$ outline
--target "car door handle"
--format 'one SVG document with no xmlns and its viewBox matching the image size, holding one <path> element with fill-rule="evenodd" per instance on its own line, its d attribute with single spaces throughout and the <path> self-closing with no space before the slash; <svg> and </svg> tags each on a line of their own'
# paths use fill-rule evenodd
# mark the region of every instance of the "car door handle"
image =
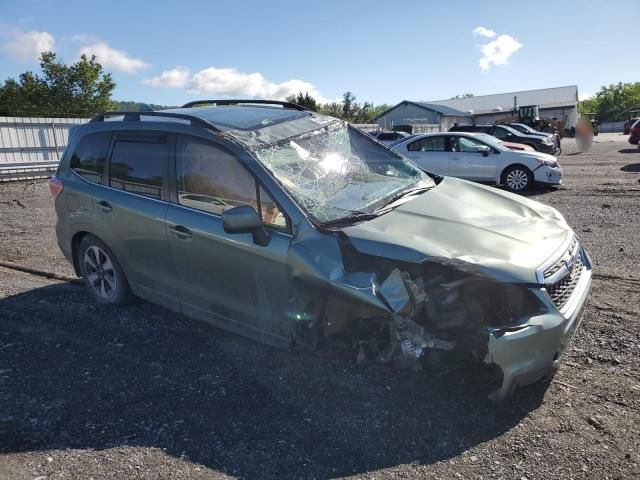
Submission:
<svg viewBox="0 0 640 480">
<path fill-rule="evenodd" d="M 191 231 L 187 228 L 181 225 L 176 225 L 175 227 L 171 227 L 170 226 L 169 231 L 178 238 L 184 240 L 191 239 L 192 235 Z"/>
<path fill-rule="evenodd" d="M 458 156 L 451 156 L 450 159 L 453 160 L 460 160 L 460 157 Z"/>
<path fill-rule="evenodd" d="M 107 201 L 102 200 L 98 202 L 97 203 L 103 212 L 107 213 L 111 212 L 113 208 L 112 207 Z"/>
</svg>

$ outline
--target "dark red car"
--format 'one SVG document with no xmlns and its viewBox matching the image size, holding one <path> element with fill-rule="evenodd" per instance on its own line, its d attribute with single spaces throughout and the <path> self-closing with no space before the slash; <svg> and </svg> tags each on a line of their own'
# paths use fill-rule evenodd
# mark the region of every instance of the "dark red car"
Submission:
<svg viewBox="0 0 640 480">
<path fill-rule="evenodd" d="M 629 140 L 628 138 L 629 143 L 634 145 L 638 145 L 639 150 L 640 148 L 640 119 L 639 119 L 631 126 Z"/>
</svg>

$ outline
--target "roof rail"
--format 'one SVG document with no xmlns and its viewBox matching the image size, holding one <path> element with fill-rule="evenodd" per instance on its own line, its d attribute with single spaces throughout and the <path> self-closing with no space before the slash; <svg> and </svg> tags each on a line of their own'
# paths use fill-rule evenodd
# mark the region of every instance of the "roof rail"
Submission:
<svg viewBox="0 0 640 480">
<path fill-rule="evenodd" d="M 287 108 L 303 111 L 307 111 L 307 109 L 294 103 L 285 101 L 269 100 L 259 100 L 237 99 L 215 99 L 211 100 L 198 100 L 186 103 L 180 108 L 189 108 L 201 105 L 210 105 L 221 106 L 245 104 L 272 105 L 278 105 Z"/>
<path fill-rule="evenodd" d="M 147 116 L 171 118 L 176 118 L 189 121 L 192 126 L 196 126 L 211 130 L 220 131 L 220 130 L 209 122 L 201 118 L 191 115 L 186 114 L 169 112 L 145 111 L 106 111 L 98 114 L 91 119 L 89 123 L 100 122 L 105 122 L 105 117 L 116 116 L 123 116 L 125 121 L 141 121 L 141 116 Z"/>
</svg>

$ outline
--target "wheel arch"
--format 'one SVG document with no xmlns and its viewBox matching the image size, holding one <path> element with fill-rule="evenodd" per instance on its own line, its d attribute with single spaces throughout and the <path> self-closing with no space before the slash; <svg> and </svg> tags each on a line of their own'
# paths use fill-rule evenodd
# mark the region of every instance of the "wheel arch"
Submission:
<svg viewBox="0 0 640 480">
<path fill-rule="evenodd" d="M 514 167 L 519 167 L 529 172 L 533 181 L 534 177 L 533 170 L 527 166 L 521 163 L 510 163 L 504 167 L 500 173 L 500 186 L 504 186 L 506 178 L 505 177 L 506 172 L 510 169 Z"/>
<path fill-rule="evenodd" d="M 74 234 L 71 241 L 71 251 L 74 271 L 78 277 L 82 277 L 82 272 L 78 263 L 78 250 L 82 241 L 91 232 L 85 231 L 79 231 Z"/>
</svg>

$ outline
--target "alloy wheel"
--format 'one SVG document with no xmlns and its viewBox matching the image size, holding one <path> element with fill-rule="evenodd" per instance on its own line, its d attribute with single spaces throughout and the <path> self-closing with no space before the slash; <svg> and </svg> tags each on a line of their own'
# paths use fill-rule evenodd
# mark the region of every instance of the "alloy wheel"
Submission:
<svg viewBox="0 0 640 480">
<path fill-rule="evenodd" d="M 86 249 L 84 256 L 84 265 L 89 285 L 98 296 L 106 300 L 111 298 L 115 295 L 117 288 L 117 279 L 113 264 L 108 255 L 99 247 L 93 245 Z"/>
<path fill-rule="evenodd" d="M 522 190 L 527 187 L 529 182 L 529 178 L 526 172 L 520 169 L 513 169 L 507 174 L 506 181 L 508 187 L 513 190 Z"/>
</svg>

